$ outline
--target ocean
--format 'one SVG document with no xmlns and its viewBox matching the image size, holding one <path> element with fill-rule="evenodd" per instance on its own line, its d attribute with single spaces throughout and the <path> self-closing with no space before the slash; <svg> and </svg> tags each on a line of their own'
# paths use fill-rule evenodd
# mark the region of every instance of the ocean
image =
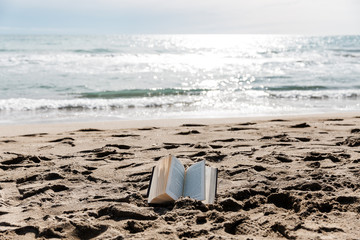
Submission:
<svg viewBox="0 0 360 240">
<path fill-rule="evenodd" d="M 360 111 L 360 36 L 307 36 L 285 35 L 101 35 L 88 36 L 64 35 L 0 35 L 0 124 L 39 123 L 145 119 L 241 117 L 290 115 L 335 112 Z"/>
</svg>

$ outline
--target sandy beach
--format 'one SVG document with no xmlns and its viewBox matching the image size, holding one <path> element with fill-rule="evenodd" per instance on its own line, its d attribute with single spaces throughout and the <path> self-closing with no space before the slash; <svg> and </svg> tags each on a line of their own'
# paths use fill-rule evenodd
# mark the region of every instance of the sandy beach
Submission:
<svg viewBox="0 0 360 240">
<path fill-rule="evenodd" d="M 222 119 L 157 120 L 125 122 L 75 123 L 10 126 L 0 126 L 0 239 L 227 239 L 360 239 L 360 113 L 330 114 L 305 116 Z M 208 165 L 219 169 L 216 204 L 205 205 L 201 202 L 184 197 L 169 205 L 152 206 L 147 203 L 146 195 L 152 168 L 161 158 L 169 154 L 174 155 L 187 166 L 204 159 Z"/>
</svg>

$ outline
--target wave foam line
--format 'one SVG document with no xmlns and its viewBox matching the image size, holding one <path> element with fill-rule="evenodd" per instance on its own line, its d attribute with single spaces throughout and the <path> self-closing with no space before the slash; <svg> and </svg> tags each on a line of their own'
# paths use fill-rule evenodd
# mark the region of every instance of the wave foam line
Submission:
<svg viewBox="0 0 360 240">
<path fill-rule="evenodd" d="M 110 99 L 121 98 L 129 98 L 150 97 L 154 97 L 184 95 L 199 95 L 201 94 L 210 91 L 207 89 L 182 89 L 170 88 L 166 88 L 164 89 L 133 89 L 114 91 L 108 91 L 92 92 L 80 93 L 80 98 Z"/>
<path fill-rule="evenodd" d="M 45 111 L 49 110 L 70 111 L 103 110 L 112 110 L 130 108 L 128 109 L 139 108 L 149 108 L 170 107 L 174 105 L 188 105 L 194 102 L 190 99 L 178 99 L 174 101 L 174 99 L 171 100 L 167 99 L 154 99 L 154 101 L 149 101 L 149 99 L 138 99 L 134 101 L 131 99 L 38 99 L 16 98 L 9 99 L 0 99 L 0 112 L 11 111 Z"/>
</svg>

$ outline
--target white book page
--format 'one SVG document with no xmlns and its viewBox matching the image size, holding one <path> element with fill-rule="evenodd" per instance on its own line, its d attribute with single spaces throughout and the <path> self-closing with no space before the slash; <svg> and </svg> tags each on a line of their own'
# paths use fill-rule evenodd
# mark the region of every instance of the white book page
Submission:
<svg viewBox="0 0 360 240">
<path fill-rule="evenodd" d="M 184 183 L 184 179 L 185 171 L 184 167 L 180 161 L 176 158 L 172 156 L 168 179 L 165 193 L 166 192 L 169 196 L 175 200 L 177 200 L 181 195 L 182 197 Z"/>
<path fill-rule="evenodd" d="M 184 191 L 184 196 L 188 196 L 190 197 L 201 201 L 205 199 L 205 161 L 201 161 L 193 165 L 187 169 L 186 173 Z"/>
<path fill-rule="evenodd" d="M 214 203 L 215 199 L 216 191 L 217 169 L 215 168 L 210 167 L 206 166 L 205 169 L 205 178 L 206 194 L 206 198 L 204 202 L 204 203 L 209 204 L 210 202 L 210 204 Z"/>
</svg>

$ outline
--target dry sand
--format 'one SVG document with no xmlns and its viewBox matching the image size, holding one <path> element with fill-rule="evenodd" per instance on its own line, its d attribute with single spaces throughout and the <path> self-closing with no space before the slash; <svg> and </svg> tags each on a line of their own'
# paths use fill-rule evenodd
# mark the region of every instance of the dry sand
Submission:
<svg viewBox="0 0 360 240">
<path fill-rule="evenodd" d="M 337 114 L 313 116 L 276 118 L 151 121 L 49 125 L 0 126 L 0 239 L 186 239 L 190 238 L 215 239 L 360 239 L 360 114 Z M 151 206 L 147 204 L 146 193 L 152 168 L 160 158 L 169 154 L 175 155 L 186 165 L 205 159 L 208 165 L 219 168 L 218 191 L 216 204 L 206 205 L 188 198 L 183 198 L 166 206 Z"/>
</svg>

